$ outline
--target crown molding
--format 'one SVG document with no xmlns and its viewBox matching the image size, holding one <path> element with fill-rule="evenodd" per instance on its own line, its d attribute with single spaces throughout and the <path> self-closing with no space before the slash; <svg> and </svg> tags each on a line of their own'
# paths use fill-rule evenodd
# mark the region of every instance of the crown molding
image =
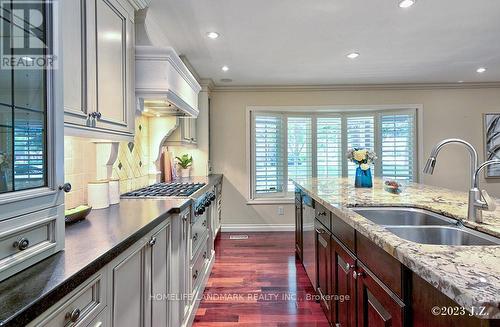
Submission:
<svg viewBox="0 0 500 327">
<path fill-rule="evenodd" d="M 212 86 L 211 90 L 215 92 L 301 92 L 326 91 L 359 91 L 382 90 L 422 90 L 445 89 L 470 89 L 493 88 L 500 88 L 500 82 L 468 83 L 435 83 L 381 84 L 361 84 L 357 85 L 353 84 L 339 85 L 269 85 L 227 86 L 215 85 L 211 79 Z"/>
<path fill-rule="evenodd" d="M 216 87 L 214 82 L 212 79 L 208 78 L 209 79 L 200 79 L 200 81 L 199 82 L 202 88 L 202 91 L 208 92 L 213 91 L 215 87 Z"/>
</svg>

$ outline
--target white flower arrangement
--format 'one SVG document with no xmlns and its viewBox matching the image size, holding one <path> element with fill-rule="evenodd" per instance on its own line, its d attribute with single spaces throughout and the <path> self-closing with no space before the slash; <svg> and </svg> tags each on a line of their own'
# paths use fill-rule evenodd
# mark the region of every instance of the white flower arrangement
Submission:
<svg viewBox="0 0 500 327">
<path fill-rule="evenodd" d="M 371 164 L 377 159 L 376 152 L 365 149 L 362 149 L 350 148 L 347 153 L 346 155 L 347 159 L 356 164 L 360 166 L 361 169 L 366 171 L 370 168 L 370 164 Z"/>
</svg>

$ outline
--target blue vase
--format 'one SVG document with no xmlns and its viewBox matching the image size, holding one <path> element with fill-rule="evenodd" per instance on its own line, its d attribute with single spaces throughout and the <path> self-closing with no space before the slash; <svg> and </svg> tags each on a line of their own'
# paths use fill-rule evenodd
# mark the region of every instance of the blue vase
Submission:
<svg viewBox="0 0 500 327">
<path fill-rule="evenodd" d="M 362 170 L 359 165 L 356 170 L 355 181 L 355 187 L 358 188 L 372 188 L 373 184 L 372 183 L 371 169 L 363 170 Z"/>
</svg>

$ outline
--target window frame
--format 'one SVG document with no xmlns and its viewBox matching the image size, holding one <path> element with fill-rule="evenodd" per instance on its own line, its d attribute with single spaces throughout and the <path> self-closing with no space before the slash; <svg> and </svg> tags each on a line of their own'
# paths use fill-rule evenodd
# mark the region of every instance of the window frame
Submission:
<svg viewBox="0 0 500 327">
<path fill-rule="evenodd" d="M 254 118 L 256 114 L 262 114 L 279 115 L 284 117 L 285 127 L 283 139 L 284 144 L 282 148 L 286 150 L 287 131 L 286 124 L 288 116 L 305 116 L 312 117 L 312 175 L 317 177 L 317 145 L 316 138 L 318 117 L 341 117 L 342 140 L 341 145 L 342 153 L 347 152 L 347 142 L 346 123 L 347 117 L 351 117 L 371 115 L 374 117 L 374 144 L 376 153 L 381 155 L 381 142 L 382 136 L 380 132 L 382 115 L 394 113 L 413 113 L 415 126 L 413 130 L 415 143 L 414 150 L 415 159 L 413 170 L 414 182 L 421 182 L 422 177 L 418 168 L 423 166 L 423 142 L 422 138 L 423 104 L 408 104 L 406 105 L 386 105 L 312 106 L 247 106 L 246 111 L 246 156 L 248 183 L 248 191 L 247 204 L 284 204 L 293 202 L 293 192 L 282 192 L 264 195 L 255 193 L 255 163 L 254 150 L 255 140 L 253 134 Z M 288 181 L 288 165 L 284 165 L 284 189 L 285 191 Z M 375 165 L 374 176 L 381 177 L 382 165 Z M 346 164 L 342 164 L 342 176 L 347 176 L 348 169 Z M 286 163 L 289 155 L 285 153 Z"/>
</svg>

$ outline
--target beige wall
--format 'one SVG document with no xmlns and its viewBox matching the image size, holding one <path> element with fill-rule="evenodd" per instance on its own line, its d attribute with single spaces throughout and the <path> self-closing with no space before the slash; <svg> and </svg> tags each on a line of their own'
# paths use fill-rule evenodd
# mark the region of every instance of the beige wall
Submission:
<svg viewBox="0 0 500 327">
<path fill-rule="evenodd" d="M 486 112 L 500 112 L 500 89 L 495 88 L 483 89 L 443 89 L 421 90 L 380 90 L 358 91 L 286 91 L 280 92 L 242 91 L 217 91 L 212 93 L 212 112 L 211 123 L 213 164 L 215 172 L 223 173 L 225 177 L 224 184 L 223 224 L 293 224 L 294 205 L 284 205 L 285 216 L 277 215 L 277 205 L 246 205 L 249 178 L 246 169 L 246 107 L 274 105 L 293 106 L 322 105 L 373 105 L 396 104 L 423 104 L 423 140 L 424 158 L 428 155 L 435 143 L 445 138 L 454 137 L 462 138 L 472 143 L 479 152 L 480 160 L 484 160 L 482 114 Z M 464 148 L 450 147 L 442 150 L 433 176 L 424 175 L 423 183 L 465 191 L 468 187 L 468 155 Z M 500 184 L 494 180 L 482 181 L 482 185 L 495 197 L 500 197 Z"/>
</svg>

